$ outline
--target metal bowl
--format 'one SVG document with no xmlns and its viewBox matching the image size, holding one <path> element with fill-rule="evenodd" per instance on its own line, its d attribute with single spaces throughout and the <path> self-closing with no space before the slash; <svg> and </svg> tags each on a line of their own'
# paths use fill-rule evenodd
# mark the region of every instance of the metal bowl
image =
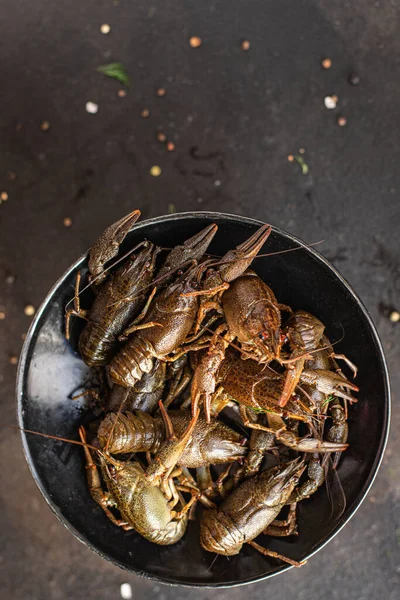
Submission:
<svg viewBox="0 0 400 600">
<path fill-rule="evenodd" d="M 344 339 L 335 347 L 358 365 L 359 402 L 351 408 L 349 446 L 339 466 L 338 473 L 346 498 L 346 508 L 340 517 L 332 519 L 330 502 L 324 486 L 313 496 L 299 505 L 299 536 L 287 538 L 263 538 L 269 548 L 298 560 L 308 559 L 334 537 L 356 512 L 372 484 L 383 456 L 389 428 L 390 398 L 388 375 L 383 351 L 373 323 L 361 301 L 336 269 L 313 248 L 307 248 L 302 241 L 275 227 L 265 246 L 265 252 L 274 252 L 300 246 L 298 251 L 258 258 L 252 266 L 272 288 L 280 302 L 312 312 L 325 323 L 328 337 L 332 340 Z M 164 547 L 151 544 L 134 532 L 124 532 L 113 525 L 90 497 L 86 483 L 82 448 L 61 442 L 22 433 L 23 449 L 34 479 L 47 502 L 60 521 L 81 541 L 102 557 L 123 568 L 156 581 L 189 586 L 230 587 L 261 580 L 293 568 L 277 560 L 264 557 L 247 545 L 239 555 L 230 558 L 220 557 L 213 563 L 214 555 L 203 551 L 199 543 L 198 521 L 191 523 L 183 539 L 173 546 Z M 26 338 L 18 370 L 17 387 L 19 427 L 75 439 L 78 427 L 91 419 L 84 399 L 76 402 L 70 400 L 71 394 L 89 381 L 89 370 L 77 354 L 77 340 L 82 325 L 75 319 L 72 339 L 67 343 L 64 333 L 64 312 L 66 303 L 72 298 L 76 271 L 87 269 L 87 253 L 71 266 L 51 290 L 37 313 Z M 243 241 L 261 225 L 259 221 L 239 216 L 217 213 L 197 212 L 164 216 L 137 223 L 121 247 L 124 252 L 144 238 L 166 247 L 173 247 L 212 222 L 218 223 L 219 230 L 208 252 L 221 255 Z M 82 297 L 83 306 L 91 301 L 89 292 Z"/>
</svg>

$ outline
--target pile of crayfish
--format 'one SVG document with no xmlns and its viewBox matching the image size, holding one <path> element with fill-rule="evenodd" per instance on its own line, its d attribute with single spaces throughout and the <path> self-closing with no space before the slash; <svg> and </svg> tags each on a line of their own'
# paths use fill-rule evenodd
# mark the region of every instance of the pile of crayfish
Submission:
<svg viewBox="0 0 400 600">
<path fill-rule="evenodd" d="M 271 226 L 263 225 L 247 240 L 220 258 L 205 254 L 218 229 L 214 223 L 168 252 L 145 239 L 115 263 L 120 245 L 141 214 L 136 210 L 105 230 L 90 250 L 88 284 L 95 293 L 92 308 L 80 307 L 81 273 L 77 274 L 74 297 L 66 310 L 66 335 L 69 340 L 73 316 L 87 320 L 77 343 L 81 359 L 95 371 L 99 387 L 82 392 L 91 394 L 98 413 L 92 425 L 78 430 L 86 461 L 89 492 L 113 523 L 125 530 L 133 529 L 151 542 L 164 545 L 176 543 L 184 534 L 199 502 L 205 506 L 200 515 L 200 544 L 205 550 L 227 556 L 237 554 L 246 542 L 262 553 L 297 566 L 302 564 L 268 549 L 254 541 L 262 533 L 273 536 L 297 535 L 296 506 L 322 486 L 329 470 L 335 470 L 348 441 L 347 411 L 358 389 L 342 372 L 336 361 L 344 361 L 356 377 L 357 367 L 345 356 L 337 353 L 324 333 L 325 325 L 310 313 L 281 304 L 270 287 L 250 267 L 271 233 Z"/>
</svg>

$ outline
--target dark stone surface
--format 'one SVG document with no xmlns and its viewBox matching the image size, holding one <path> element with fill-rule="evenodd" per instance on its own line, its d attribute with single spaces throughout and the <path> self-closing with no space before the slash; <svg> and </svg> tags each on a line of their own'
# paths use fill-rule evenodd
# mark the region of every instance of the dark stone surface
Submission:
<svg viewBox="0 0 400 600">
<path fill-rule="evenodd" d="M 246 589 L 190 592 L 193 598 L 241 598 L 250 593 L 255 597 L 356 599 L 397 598 L 400 575 L 400 488 L 398 388 L 399 326 L 388 319 L 389 311 L 400 306 L 399 228 L 398 107 L 398 76 L 400 41 L 397 31 L 400 9 L 395 1 L 370 2 L 286 1 L 153 2 L 145 3 L 105 0 L 63 3 L 18 1 L 1 3 L 0 186 L 10 197 L 0 207 L 0 302 L 7 317 L 0 321 L 1 423 L 15 423 L 14 387 L 15 367 L 9 363 L 9 355 L 17 355 L 30 319 L 22 311 L 27 302 L 38 306 L 53 283 L 109 223 L 136 207 L 143 209 L 143 218 L 167 212 L 170 202 L 180 211 L 197 209 L 220 210 L 253 216 L 289 230 L 309 242 L 325 239 L 319 249 L 336 265 L 366 303 L 382 337 L 392 374 L 393 406 L 392 434 L 382 468 L 365 503 L 344 531 L 303 568 Z M 134 598 L 178 599 L 187 597 L 186 589 L 173 589 L 130 576 L 96 557 L 60 526 L 39 494 L 23 458 L 18 431 L 4 430 L 0 433 L 1 463 L 1 579 L 3 595 L 10 599 L 118 598 L 120 583 L 131 582 Z M 96 66 L 116 60 L 123 62 L 133 81 L 125 99 L 116 96 L 120 85 L 96 73 Z M 303 146 L 310 173 L 302 176 L 299 166 L 286 160 Z M 159 127 L 176 143 L 176 151 L 170 154 L 154 137 Z M 322 98 L 332 94 L 339 95 L 339 109 L 327 111 Z M 189 35 L 201 35 L 204 44 L 196 50 L 188 46 Z M 93 116 L 84 111 L 87 100 L 99 103 L 99 113 Z M 157 179 L 148 175 L 151 165 L 161 165 L 164 174 Z M 354 71 L 360 75 L 360 85 L 350 86 L 347 76 Z M 332 68 L 325 72 L 319 64 L 324 56 L 332 58 Z M 101 23 L 109 23 L 112 31 L 107 37 L 98 32 Z M 250 52 L 240 51 L 240 40 L 251 40 Z M 337 115 L 346 115 L 347 125 L 341 129 L 336 122 Z M 144 106 L 152 111 L 149 120 L 139 117 Z M 43 119 L 52 123 L 48 133 L 39 128 Z M 165 87 L 168 95 L 158 99 L 155 88 Z M 63 217 L 73 218 L 72 228 L 63 228 Z M 16 173 L 16 180 L 9 180 L 9 170 Z M 6 283 L 10 273 L 16 282 Z"/>
</svg>

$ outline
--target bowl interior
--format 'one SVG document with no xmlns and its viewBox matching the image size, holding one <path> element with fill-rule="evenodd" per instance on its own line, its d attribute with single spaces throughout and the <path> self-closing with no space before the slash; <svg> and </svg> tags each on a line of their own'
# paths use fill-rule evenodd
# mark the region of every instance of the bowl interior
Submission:
<svg viewBox="0 0 400 600">
<path fill-rule="evenodd" d="M 359 402 L 350 409 L 349 447 L 337 471 L 346 500 L 344 511 L 331 517 L 331 506 L 325 487 L 298 506 L 299 536 L 287 538 L 262 538 L 269 548 L 298 560 L 303 560 L 327 542 L 352 515 L 364 497 L 379 465 L 387 434 L 389 395 L 386 369 L 379 341 L 365 309 L 346 283 L 318 253 L 305 247 L 293 252 L 258 258 L 252 266 L 272 288 L 280 302 L 312 312 L 325 323 L 327 336 L 333 341 L 343 338 L 335 347 L 338 352 L 346 354 L 358 367 Z M 175 546 L 163 547 L 149 543 L 134 532 L 123 532 L 113 525 L 91 498 L 86 485 L 83 452 L 79 447 L 22 433 L 26 456 L 35 479 L 44 496 L 61 521 L 79 538 L 104 557 L 133 572 L 169 583 L 212 586 L 235 585 L 261 579 L 291 568 L 279 561 L 263 557 L 250 547 L 245 547 L 239 555 L 214 561 L 215 555 L 203 551 L 199 544 L 198 520 L 191 523 L 184 538 Z M 17 389 L 21 427 L 64 437 L 76 439 L 78 426 L 91 420 L 87 400 L 71 401 L 70 397 L 77 389 L 89 384 L 91 375 L 76 351 L 81 324 L 75 319 L 71 343 L 65 340 L 63 318 L 66 303 L 72 298 L 77 267 L 86 270 L 87 260 L 84 256 L 57 283 L 38 312 L 26 340 L 21 359 Z M 252 234 L 261 223 L 254 220 L 214 213 L 189 213 L 159 218 L 138 224 L 124 242 L 122 250 L 127 250 L 145 237 L 162 246 L 171 247 L 183 241 L 211 222 L 219 224 L 219 230 L 209 249 L 210 253 L 222 255 Z M 265 253 L 297 247 L 302 242 L 275 228 L 265 246 Z M 82 298 L 83 306 L 90 301 L 90 293 Z"/>
</svg>

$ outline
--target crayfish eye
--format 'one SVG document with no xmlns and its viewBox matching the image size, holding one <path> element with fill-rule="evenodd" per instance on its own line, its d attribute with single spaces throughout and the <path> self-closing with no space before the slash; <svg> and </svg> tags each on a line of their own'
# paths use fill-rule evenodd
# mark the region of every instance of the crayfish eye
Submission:
<svg viewBox="0 0 400 600">
<path fill-rule="evenodd" d="M 109 468 L 110 475 L 113 477 L 116 473 L 116 469 L 114 465 L 110 465 Z"/>
<path fill-rule="evenodd" d="M 179 276 L 183 275 L 183 271 L 179 269 L 177 272 L 177 276 Z"/>
<path fill-rule="evenodd" d="M 258 336 L 260 340 L 265 341 L 269 336 L 268 332 L 264 331 L 265 332 L 260 332 Z"/>
</svg>

